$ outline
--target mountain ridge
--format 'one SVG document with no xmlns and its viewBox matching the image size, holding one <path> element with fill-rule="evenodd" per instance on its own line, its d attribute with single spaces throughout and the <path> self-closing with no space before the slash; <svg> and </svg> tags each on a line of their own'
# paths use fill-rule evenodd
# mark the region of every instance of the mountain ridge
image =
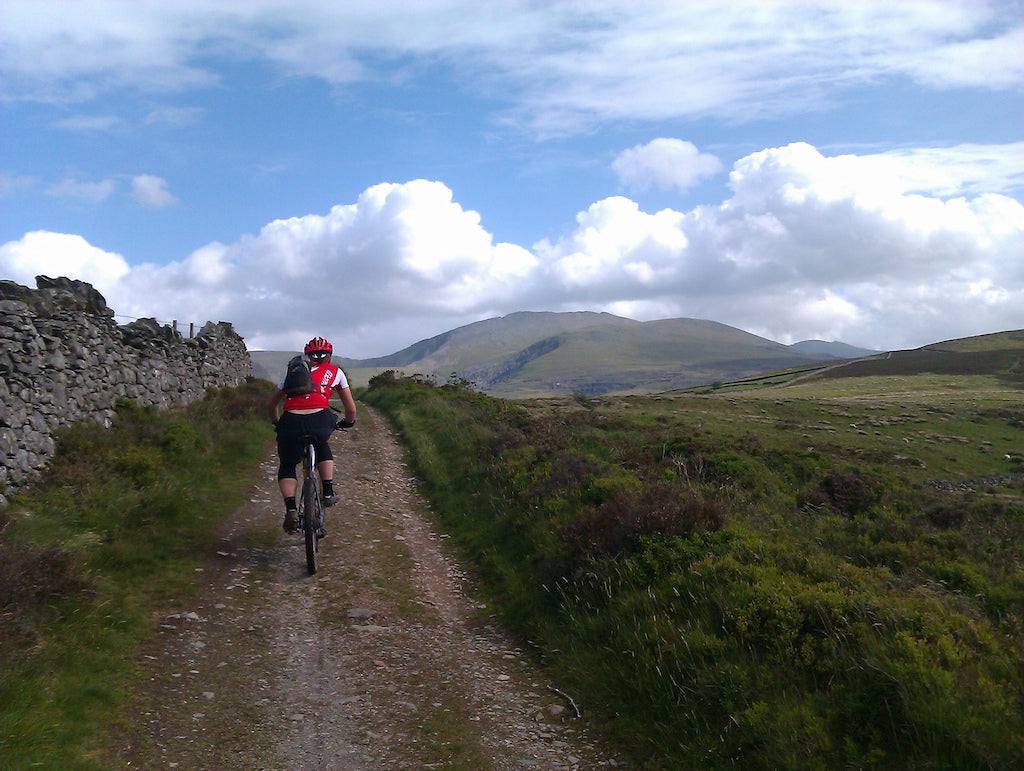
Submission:
<svg viewBox="0 0 1024 771">
<path fill-rule="evenodd" d="M 417 342 L 390 355 L 365 359 L 334 358 L 355 385 L 363 385 L 375 374 L 388 368 L 445 380 L 452 376 L 473 382 L 481 391 L 510 398 L 575 393 L 638 393 L 662 391 L 736 378 L 769 370 L 845 357 L 854 351 L 862 355 L 874 353 L 840 343 L 809 341 L 788 346 L 712 320 L 684 318 L 639 321 L 611 314 L 586 311 L 564 312 L 523 311 L 468 324 Z M 255 375 L 276 381 L 292 351 L 251 351 Z"/>
</svg>

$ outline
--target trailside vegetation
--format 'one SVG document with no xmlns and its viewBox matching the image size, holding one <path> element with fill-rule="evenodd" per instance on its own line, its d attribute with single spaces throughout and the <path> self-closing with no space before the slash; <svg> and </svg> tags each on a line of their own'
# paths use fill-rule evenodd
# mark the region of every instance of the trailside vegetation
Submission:
<svg viewBox="0 0 1024 771">
<path fill-rule="evenodd" d="M 235 388 L 209 389 L 204 399 L 185 408 L 163 411 L 120 399 L 110 426 L 81 423 L 59 432 L 56 455 L 36 488 L 15 498 L 0 524 L 0 748 L 0 768 L 105 769 L 103 741 L 132 687 L 136 645 L 153 632 L 161 617 L 157 614 L 193 585 L 196 567 L 216 551 L 215 530 L 226 512 L 239 505 L 251 484 L 254 465 L 266 452 L 270 437 L 262 417 L 269 384 L 256 380 Z"/>
<path fill-rule="evenodd" d="M 1024 766 L 1024 457 L 1024 419 L 1019 390 L 1008 390 L 992 378 L 906 378 L 898 384 L 855 380 L 747 393 L 510 402 L 491 398 L 455 381 L 443 385 L 389 371 L 374 378 L 363 400 L 384 410 L 400 430 L 416 473 L 438 517 L 503 620 L 533 647 L 564 691 L 644 769 L 824 769 L 845 768 L 1010 769 Z"/>
</svg>

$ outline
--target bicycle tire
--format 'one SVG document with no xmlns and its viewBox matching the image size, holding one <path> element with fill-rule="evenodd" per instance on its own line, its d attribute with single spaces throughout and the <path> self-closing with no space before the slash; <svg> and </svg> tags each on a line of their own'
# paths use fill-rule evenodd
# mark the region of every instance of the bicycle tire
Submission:
<svg viewBox="0 0 1024 771">
<path fill-rule="evenodd" d="M 302 523 L 305 545 L 307 571 L 311 576 L 317 572 L 317 538 L 316 533 L 318 526 L 317 521 L 317 498 L 315 486 L 315 478 L 307 477 L 304 481 L 302 491 L 302 502 L 304 513 Z"/>
</svg>

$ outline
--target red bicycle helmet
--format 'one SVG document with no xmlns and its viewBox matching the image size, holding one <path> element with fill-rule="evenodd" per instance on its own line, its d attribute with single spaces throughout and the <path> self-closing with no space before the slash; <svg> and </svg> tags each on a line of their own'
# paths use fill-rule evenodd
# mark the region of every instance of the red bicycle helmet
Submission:
<svg viewBox="0 0 1024 771">
<path fill-rule="evenodd" d="M 333 353 L 333 346 L 329 341 L 321 337 L 312 338 L 305 346 L 304 353 L 309 356 L 318 358 L 331 356 Z"/>
</svg>

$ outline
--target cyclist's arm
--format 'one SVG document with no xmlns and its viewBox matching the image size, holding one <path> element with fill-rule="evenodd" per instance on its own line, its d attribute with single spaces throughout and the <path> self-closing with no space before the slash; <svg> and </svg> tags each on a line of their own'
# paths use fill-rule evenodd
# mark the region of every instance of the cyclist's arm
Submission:
<svg viewBox="0 0 1024 771">
<path fill-rule="evenodd" d="M 284 393 L 279 387 L 275 387 L 268 400 L 267 405 L 268 415 L 271 421 L 275 423 L 278 419 L 278 407 L 284 400 L 286 395 Z"/>
<path fill-rule="evenodd" d="M 350 388 L 346 386 L 337 392 L 344 408 L 345 420 L 350 423 L 354 423 L 356 415 L 356 406 Z"/>
</svg>

